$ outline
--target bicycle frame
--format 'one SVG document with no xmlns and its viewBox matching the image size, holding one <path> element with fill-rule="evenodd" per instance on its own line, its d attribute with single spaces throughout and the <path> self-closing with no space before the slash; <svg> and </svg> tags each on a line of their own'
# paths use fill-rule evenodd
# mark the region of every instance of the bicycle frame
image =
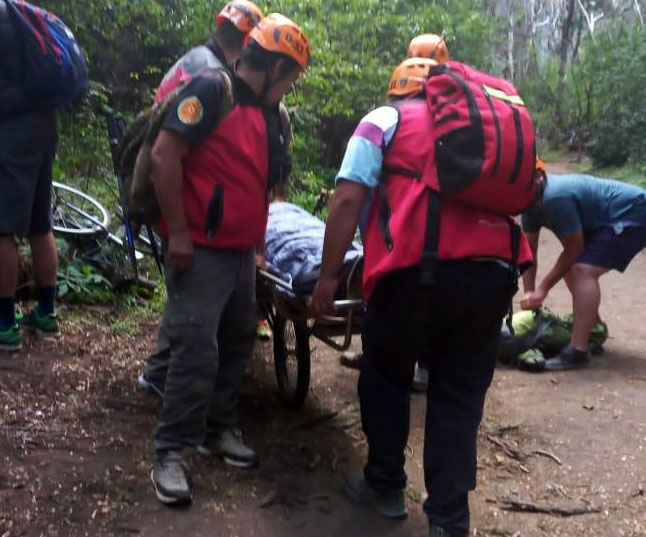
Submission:
<svg viewBox="0 0 646 537">
<path fill-rule="evenodd" d="M 119 203 L 121 208 L 125 230 L 126 243 L 131 264 L 136 278 L 138 278 L 138 264 L 136 253 L 135 235 L 133 231 L 133 226 L 131 221 L 126 214 L 125 201 L 125 178 L 120 174 L 119 167 L 119 141 L 125 132 L 126 126 L 124 120 L 116 115 L 112 110 L 106 109 L 102 112 L 104 112 L 108 132 L 113 168 L 117 181 L 119 197 Z M 163 266 L 161 257 L 153 231 L 150 225 L 146 225 L 145 228 L 155 262 L 160 274 L 163 278 Z"/>
</svg>

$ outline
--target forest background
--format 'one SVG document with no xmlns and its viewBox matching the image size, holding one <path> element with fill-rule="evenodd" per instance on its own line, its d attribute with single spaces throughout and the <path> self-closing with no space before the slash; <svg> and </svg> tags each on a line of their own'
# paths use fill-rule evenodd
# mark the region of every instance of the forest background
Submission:
<svg viewBox="0 0 646 537">
<path fill-rule="evenodd" d="M 357 121 L 371 108 L 383 102 L 391 71 L 403 59 L 408 41 L 419 33 L 432 32 L 444 35 L 453 58 L 510 79 L 518 86 L 533 115 L 540 140 L 540 152 L 575 150 L 579 156 L 589 155 L 595 167 L 628 166 L 630 176 L 638 181 L 646 170 L 646 42 L 642 0 L 260 0 L 259 4 L 266 14 L 277 10 L 296 20 L 311 39 L 313 52 L 311 68 L 286 101 L 293 116 L 296 135 L 293 150 L 294 167 L 291 198 L 310 208 L 321 187 L 330 187 L 347 141 Z M 60 15 L 73 29 L 86 54 L 92 81 L 92 98 L 71 113 L 62 115 L 57 176 L 64 181 L 87 176 L 113 181 L 104 119 L 97 113 L 96 100 L 109 104 L 127 117 L 149 104 L 162 75 L 187 49 L 204 41 L 210 34 L 214 17 L 225 1 L 203 0 L 42 0 L 42 5 Z"/>
</svg>

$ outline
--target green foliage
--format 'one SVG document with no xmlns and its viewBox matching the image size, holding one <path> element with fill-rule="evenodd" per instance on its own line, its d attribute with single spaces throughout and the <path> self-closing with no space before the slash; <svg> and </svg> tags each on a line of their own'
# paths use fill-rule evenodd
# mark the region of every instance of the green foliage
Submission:
<svg viewBox="0 0 646 537">
<path fill-rule="evenodd" d="M 109 303 L 112 295 L 110 282 L 106 279 L 92 267 L 74 256 L 74 251 L 63 239 L 57 239 L 57 248 L 59 259 L 57 271 L 57 297 L 69 303 L 100 304 Z"/>
<path fill-rule="evenodd" d="M 279 11 L 294 19 L 311 39 L 313 54 L 311 68 L 286 101 L 293 116 L 296 136 L 293 146 L 294 169 L 291 196 L 308 206 L 313 205 L 320 189 L 331 185 L 347 140 L 358 120 L 370 109 L 382 103 L 392 71 L 403 58 L 409 40 L 417 34 L 430 31 L 444 34 L 454 57 L 488 69 L 492 63 L 492 21 L 484 14 L 479 1 L 375 0 L 269 0 L 258 3 L 266 12 Z M 59 152 L 59 177 L 90 177 L 105 181 L 110 176 L 110 162 L 103 118 L 96 115 L 96 102 L 109 102 L 128 116 L 149 102 L 163 74 L 184 51 L 208 38 L 214 14 L 225 3 L 207 0 L 113 0 L 106 2 L 95 0 L 48 0 L 42 4 L 60 15 L 74 30 L 87 55 L 93 86 L 92 107 L 85 103 L 73 116 L 65 116 L 61 121 L 61 142 Z"/>
<path fill-rule="evenodd" d="M 594 80 L 592 97 L 593 101 L 590 116 L 590 135 L 587 149 L 595 164 L 599 166 L 620 165 L 630 161 L 635 162 L 646 161 L 646 111 L 643 100 L 643 90 L 646 85 L 646 33 L 642 31 L 631 31 L 621 27 L 598 36 L 595 42 L 589 43 L 580 66 L 581 75 Z"/>
<path fill-rule="evenodd" d="M 321 188 L 331 187 L 347 141 L 360 117 L 383 102 L 391 73 L 404 56 L 409 39 L 426 31 L 443 34 L 455 59 L 508 76 L 505 58 L 510 23 L 497 2 L 472 0 L 265 0 L 258 3 L 266 13 L 280 11 L 299 23 L 311 40 L 313 56 L 309 72 L 296 85 L 296 90 L 285 99 L 294 120 L 295 138 L 292 148 L 294 166 L 290 198 L 311 209 Z M 60 14 L 75 32 L 86 53 L 93 83 L 91 99 L 70 115 L 62 115 L 57 177 L 73 182 L 82 177 L 92 177 L 95 194 L 105 201 L 114 186 L 104 118 L 96 113 L 101 104 L 110 104 L 128 117 L 148 103 L 164 73 L 187 49 L 206 40 L 212 28 L 213 17 L 226 1 L 200 0 L 44 0 L 42 5 Z M 646 73 L 646 45 L 643 31 L 631 24 L 605 24 L 593 40 L 583 32 L 578 52 L 564 80 L 559 79 L 558 23 L 546 46 L 526 33 L 527 12 L 519 8 L 512 23 L 516 38 L 516 73 L 522 92 L 534 115 L 540 140 L 590 152 L 597 164 L 646 161 L 646 113 L 640 99 Z"/>
<path fill-rule="evenodd" d="M 98 273 L 90 266 L 79 261 L 75 261 L 69 264 L 65 264 L 58 268 L 57 275 L 57 296 L 70 302 L 77 303 L 104 303 L 109 302 L 110 295 L 108 291 L 110 288 L 110 283 L 102 275 Z"/>
<path fill-rule="evenodd" d="M 646 32 L 621 25 L 609 27 L 595 35 L 595 40 L 587 39 L 577 60 L 570 69 L 565 81 L 559 82 L 557 59 L 553 60 L 522 88 L 535 120 L 539 136 L 554 143 L 568 146 L 581 152 L 586 151 L 597 167 L 624 165 L 630 161 L 634 166 L 646 161 L 646 110 L 643 103 L 643 89 L 646 84 Z"/>
</svg>

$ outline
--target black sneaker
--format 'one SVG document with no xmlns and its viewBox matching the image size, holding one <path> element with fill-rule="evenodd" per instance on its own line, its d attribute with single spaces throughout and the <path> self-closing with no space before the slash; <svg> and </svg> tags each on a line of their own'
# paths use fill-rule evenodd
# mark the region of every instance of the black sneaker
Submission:
<svg viewBox="0 0 646 537">
<path fill-rule="evenodd" d="M 151 480 L 154 486 L 157 498 L 161 502 L 168 505 L 181 505 L 190 503 L 192 500 L 192 483 L 188 471 L 187 465 L 183 459 L 181 453 L 177 451 L 167 451 L 158 455 L 151 472 Z"/>
<path fill-rule="evenodd" d="M 591 361 L 590 353 L 587 351 L 580 351 L 569 344 L 554 357 L 546 360 L 544 369 L 548 371 L 555 371 L 575 369 L 587 366 Z"/>
<path fill-rule="evenodd" d="M 405 518 L 408 514 L 405 504 L 403 491 L 399 491 L 391 496 L 386 496 L 379 493 L 370 486 L 362 475 L 348 475 L 345 480 L 344 487 L 344 492 L 351 500 L 360 505 L 371 508 L 383 516 L 392 519 L 400 519 Z"/>
<path fill-rule="evenodd" d="M 145 371 L 138 376 L 137 383 L 140 388 L 147 391 L 152 394 L 157 396 L 163 399 L 165 387 L 165 383 L 162 381 L 150 378 L 146 376 Z"/>
</svg>

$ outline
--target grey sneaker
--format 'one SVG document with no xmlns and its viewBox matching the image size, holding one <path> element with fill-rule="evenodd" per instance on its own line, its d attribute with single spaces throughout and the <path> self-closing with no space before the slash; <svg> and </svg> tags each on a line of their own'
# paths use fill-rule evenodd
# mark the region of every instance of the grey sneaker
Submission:
<svg viewBox="0 0 646 537">
<path fill-rule="evenodd" d="M 192 501 L 192 483 L 188 471 L 187 464 L 183 459 L 181 453 L 177 451 L 167 451 L 158 455 L 151 472 L 151 480 L 154 486 L 157 498 L 160 502 L 170 505 L 178 505 L 187 504 Z"/>
<path fill-rule="evenodd" d="M 367 483 L 362 475 L 348 475 L 345 480 L 344 487 L 344 492 L 351 500 L 360 505 L 371 508 L 383 516 L 392 519 L 400 519 L 404 518 L 409 514 L 405 505 L 403 491 L 398 492 L 392 496 L 386 496 L 381 494 L 376 491 Z"/>
<path fill-rule="evenodd" d="M 558 355 L 545 361 L 545 370 L 552 371 L 558 371 L 582 368 L 590 364 L 591 360 L 590 353 L 587 351 L 581 351 L 568 344 L 565 348 L 560 351 Z"/>
<path fill-rule="evenodd" d="M 242 430 L 237 429 L 227 429 L 215 436 L 208 438 L 203 444 L 199 445 L 196 449 L 199 454 L 209 458 L 218 455 L 222 457 L 225 463 L 231 466 L 241 468 L 249 468 L 259 465 L 259 458 L 255 451 L 245 444 L 242 435 Z"/>
<path fill-rule="evenodd" d="M 164 383 L 146 376 L 145 371 L 138 376 L 137 383 L 140 388 L 158 396 L 163 399 L 165 386 Z"/>
<path fill-rule="evenodd" d="M 413 391 L 418 392 L 426 392 L 428 387 L 429 378 L 429 374 L 428 369 L 421 367 L 416 362 L 415 369 L 415 373 L 412 386 Z"/>
</svg>

